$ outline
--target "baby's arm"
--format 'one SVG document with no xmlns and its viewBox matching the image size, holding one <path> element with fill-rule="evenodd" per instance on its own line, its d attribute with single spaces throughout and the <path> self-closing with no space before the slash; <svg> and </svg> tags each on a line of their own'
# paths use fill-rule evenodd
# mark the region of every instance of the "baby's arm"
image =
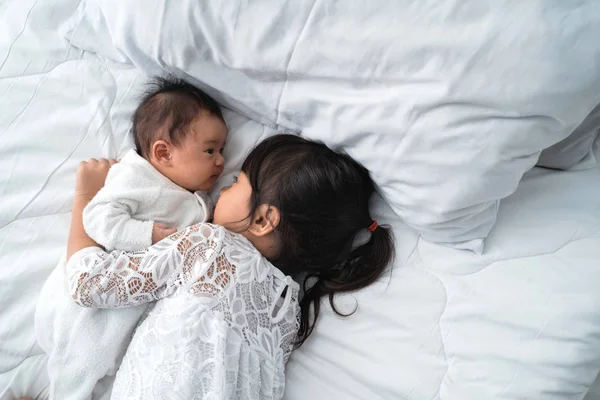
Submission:
<svg viewBox="0 0 600 400">
<path fill-rule="evenodd" d="M 83 212 L 83 222 L 86 233 L 95 241 L 110 250 L 115 249 L 127 251 L 131 251 L 149 247 L 152 243 L 153 233 L 161 227 L 154 228 L 154 222 L 137 220 L 133 217 L 138 211 L 142 205 L 148 206 L 154 203 L 160 194 L 160 189 L 158 185 L 153 185 L 141 176 L 134 166 L 117 164 L 110 169 L 105 185 L 85 208 Z"/>
</svg>

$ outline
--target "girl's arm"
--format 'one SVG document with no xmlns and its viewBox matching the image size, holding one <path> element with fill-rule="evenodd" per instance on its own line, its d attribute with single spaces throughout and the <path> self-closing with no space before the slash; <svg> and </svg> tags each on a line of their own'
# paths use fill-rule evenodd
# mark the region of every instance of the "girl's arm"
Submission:
<svg viewBox="0 0 600 400">
<path fill-rule="evenodd" d="M 66 271 L 70 292 L 75 302 L 84 307 L 103 308 L 128 307 L 155 301 L 170 295 L 183 286 L 192 293 L 201 292 L 208 294 L 218 292 L 221 288 L 216 283 L 223 267 L 222 263 L 213 262 L 220 253 L 224 231 L 211 225 L 199 224 L 174 234 L 145 250 L 134 252 L 115 251 L 107 253 L 97 248 L 84 249 L 73 255 L 67 264 Z"/>
<path fill-rule="evenodd" d="M 82 249 L 90 247 L 100 247 L 97 243 L 88 236 L 84 229 L 82 215 L 84 209 L 89 202 L 89 200 L 79 199 L 75 198 L 73 203 L 70 229 L 67 247 L 67 260 L 69 260 L 73 254 Z"/>
<path fill-rule="evenodd" d="M 213 263 L 220 251 L 225 230 L 209 225 L 197 225 L 176 233 L 145 250 L 134 252 L 114 251 L 106 254 L 85 232 L 82 220 L 83 210 L 103 185 L 110 166 L 117 160 L 93 159 L 87 162 L 82 162 L 78 168 L 67 252 L 68 263 L 66 269 L 70 292 L 76 303 L 86 307 L 104 308 L 132 306 L 153 301 L 169 295 L 182 285 L 197 282 L 189 287 L 192 292 L 202 292 L 210 294 L 212 290 L 220 290 L 211 280 L 218 279 L 223 272 L 215 269 L 228 270 L 225 262 Z"/>
<path fill-rule="evenodd" d="M 77 170 L 74 199 L 72 209 L 71 223 L 67 247 L 67 260 L 69 260 L 73 254 L 82 249 L 90 247 L 98 247 L 98 244 L 89 237 L 84 230 L 82 214 L 84 209 L 96 194 L 103 186 L 110 167 L 115 164 L 118 160 L 96 159 L 90 159 L 89 161 L 80 163 Z"/>
</svg>

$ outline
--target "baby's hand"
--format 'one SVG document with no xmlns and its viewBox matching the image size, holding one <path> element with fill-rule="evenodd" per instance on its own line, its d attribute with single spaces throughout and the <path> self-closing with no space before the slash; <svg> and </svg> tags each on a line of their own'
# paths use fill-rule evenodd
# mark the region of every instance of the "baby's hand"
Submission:
<svg viewBox="0 0 600 400">
<path fill-rule="evenodd" d="M 111 166 L 117 163 L 118 161 L 114 159 L 103 159 L 105 158 L 95 159 L 93 158 L 89 160 L 81 162 L 78 167 L 77 171 L 75 189 L 75 198 L 82 198 L 89 202 L 103 186 L 109 170 Z"/>
<path fill-rule="evenodd" d="M 177 229 L 176 228 L 172 228 L 164 224 L 160 223 L 154 223 L 152 231 L 152 244 L 154 244 L 169 236 L 177 231 Z"/>
</svg>

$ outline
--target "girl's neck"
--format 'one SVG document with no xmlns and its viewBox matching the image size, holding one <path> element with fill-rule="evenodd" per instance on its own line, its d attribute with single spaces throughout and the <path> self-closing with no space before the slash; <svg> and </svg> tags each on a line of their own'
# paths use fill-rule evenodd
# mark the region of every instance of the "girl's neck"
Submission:
<svg viewBox="0 0 600 400">
<path fill-rule="evenodd" d="M 277 259 L 279 253 L 274 232 L 272 232 L 264 236 L 257 236 L 253 234 L 250 231 L 246 230 L 239 233 L 248 239 L 253 245 L 261 254 L 264 257 L 271 261 Z"/>
</svg>

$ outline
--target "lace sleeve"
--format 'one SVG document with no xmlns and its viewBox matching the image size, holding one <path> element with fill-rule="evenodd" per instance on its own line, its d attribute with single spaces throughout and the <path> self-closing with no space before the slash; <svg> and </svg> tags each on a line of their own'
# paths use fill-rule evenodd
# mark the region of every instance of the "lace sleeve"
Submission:
<svg viewBox="0 0 600 400">
<path fill-rule="evenodd" d="M 224 229 L 210 224 L 198 224 L 176 233 L 144 250 L 134 252 L 114 251 L 109 253 L 99 250 L 76 253 L 67 264 L 67 274 L 70 293 L 77 304 L 85 307 L 102 308 L 128 307 L 150 302 L 169 296 L 182 287 L 189 287 L 192 282 L 201 281 L 219 254 L 223 241 Z"/>
</svg>

